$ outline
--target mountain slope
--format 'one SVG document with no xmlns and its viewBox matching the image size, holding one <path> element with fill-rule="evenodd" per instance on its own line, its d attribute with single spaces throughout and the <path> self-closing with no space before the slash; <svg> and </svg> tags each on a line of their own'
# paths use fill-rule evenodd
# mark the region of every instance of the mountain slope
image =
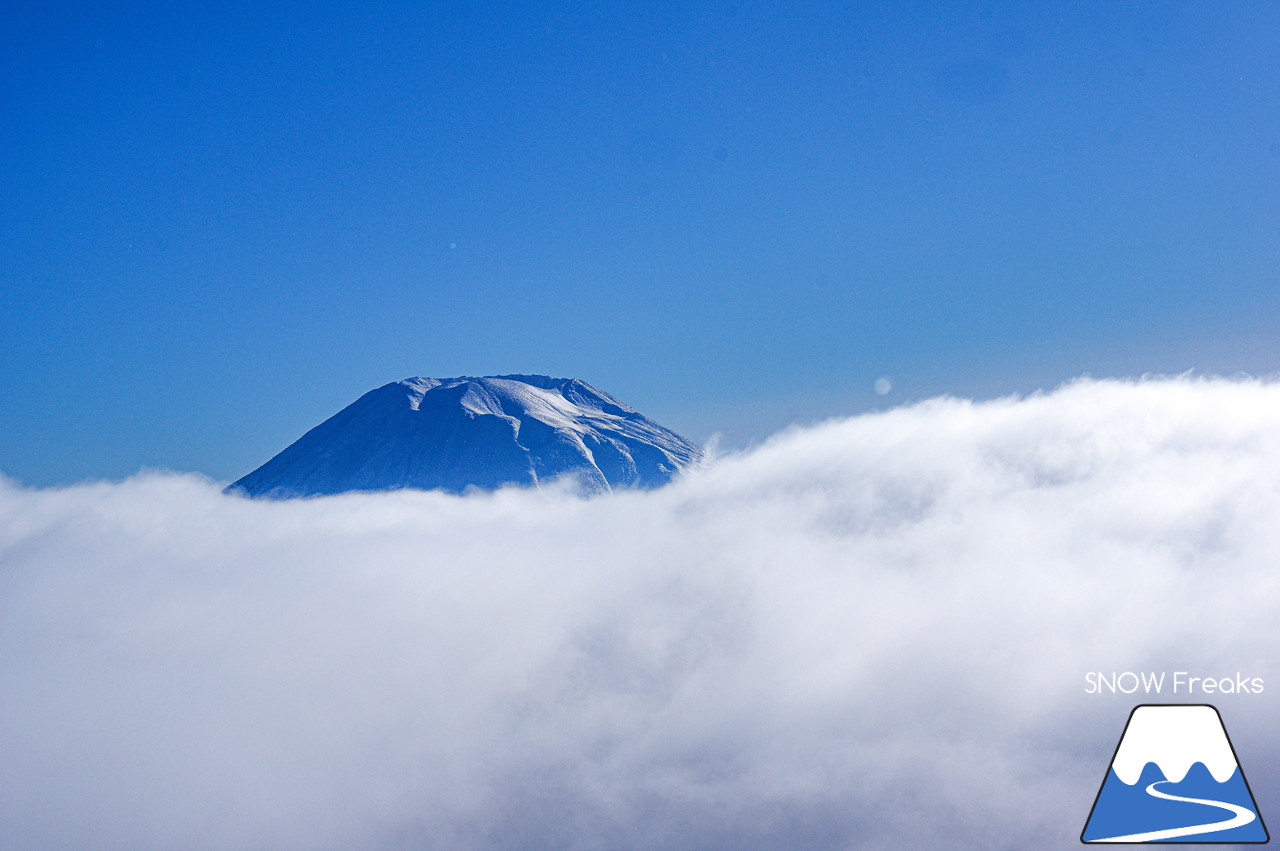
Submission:
<svg viewBox="0 0 1280 851">
<path fill-rule="evenodd" d="M 377 387 L 310 431 L 266 463 L 227 488 L 253 497 L 288 497 L 403 488 L 440 489 L 457 493 L 469 488 L 493 489 L 509 484 L 534 485 L 559 476 L 576 476 L 586 492 L 604 492 L 616 487 L 663 485 L 679 470 L 699 461 L 703 454 L 694 444 L 581 380 L 532 375 L 444 378 L 411 378 Z"/>
</svg>

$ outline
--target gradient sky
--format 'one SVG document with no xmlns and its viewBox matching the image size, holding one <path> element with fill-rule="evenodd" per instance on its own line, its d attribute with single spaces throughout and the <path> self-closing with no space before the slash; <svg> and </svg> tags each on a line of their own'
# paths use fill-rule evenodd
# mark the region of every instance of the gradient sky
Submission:
<svg viewBox="0 0 1280 851">
<path fill-rule="evenodd" d="M 731 447 L 756 440 L 788 423 L 894 405 L 940 393 L 989 396 L 1047 388 L 1073 376 L 1184 372 L 1273 374 L 1280 366 L 1275 330 L 1280 313 L 1280 6 L 1272 2 L 931 2 L 386 4 L 6 4 L 0 28 L 0 471 L 30 485 L 124 476 L 146 465 L 238 478 L 368 389 L 407 376 L 536 372 L 584 378 L 697 441 L 719 432 Z M 880 376 L 893 380 L 887 396 L 872 390 Z"/>
</svg>

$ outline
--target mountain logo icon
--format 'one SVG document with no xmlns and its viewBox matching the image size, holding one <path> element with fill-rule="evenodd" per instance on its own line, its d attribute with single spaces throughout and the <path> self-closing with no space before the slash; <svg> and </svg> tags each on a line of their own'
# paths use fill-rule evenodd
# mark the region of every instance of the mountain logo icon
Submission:
<svg viewBox="0 0 1280 851">
<path fill-rule="evenodd" d="M 1194 844 L 1265 844 L 1270 838 L 1216 707 L 1208 705 L 1138 705 L 1131 713 L 1080 838 L 1085 844 L 1179 843 Z"/>
</svg>

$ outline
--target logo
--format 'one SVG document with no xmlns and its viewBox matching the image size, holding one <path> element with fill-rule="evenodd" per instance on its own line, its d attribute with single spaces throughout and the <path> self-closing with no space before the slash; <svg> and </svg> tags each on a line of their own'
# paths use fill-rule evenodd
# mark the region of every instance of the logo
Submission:
<svg viewBox="0 0 1280 851">
<path fill-rule="evenodd" d="M 1270 839 L 1218 712 L 1211 705 L 1140 705 L 1132 711 L 1080 838 L 1083 843 L 1139 843 L 1264 844 Z"/>
</svg>

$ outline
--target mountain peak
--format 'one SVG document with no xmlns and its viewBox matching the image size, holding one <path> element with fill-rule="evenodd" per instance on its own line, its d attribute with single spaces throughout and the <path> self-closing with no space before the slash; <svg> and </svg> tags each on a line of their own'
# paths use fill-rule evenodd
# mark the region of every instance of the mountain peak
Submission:
<svg viewBox="0 0 1280 851">
<path fill-rule="evenodd" d="M 1130 786 L 1140 781 L 1148 765 L 1154 764 L 1165 777 L 1175 783 L 1181 782 L 1195 764 L 1201 764 L 1211 773 L 1216 782 L 1225 782 L 1236 771 L 1237 763 L 1216 709 L 1208 705 L 1179 705 L 1174 712 L 1169 706 L 1145 705 L 1134 709 L 1111 765 L 1121 781 Z"/>
<path fill-rule="evenodd" d="M 566 475 L 577 478 L 586 492 L 605 492 L 617 487 L 652 487 L 666 483 L 676 472 L 701 460 L 701 450 L 686 439 L 651 420 L 618 399 L 581 380 L 540 375 L 501 375 L 479 377 L 407 378 L 372 390 L 310 431 L 262 466 L 227 488 L 250 496 L 285 497 L 329 494 L 355 490 L 432 489 L 460 492 L 471 488 L 492 489 L 512 484 L 533 485 Z"/>
</svg>

